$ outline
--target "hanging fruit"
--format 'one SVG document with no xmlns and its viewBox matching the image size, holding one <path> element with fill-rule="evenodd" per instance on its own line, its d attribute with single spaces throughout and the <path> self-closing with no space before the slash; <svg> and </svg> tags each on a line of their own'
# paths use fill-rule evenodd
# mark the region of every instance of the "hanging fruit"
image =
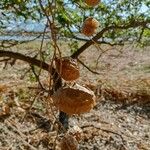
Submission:
<svg viewBox="0 0 150 150">
<path fill-rule="evenodd" d="M 72 81 L 78 79 L 80 75 L 79 70 L 79 68 L 76 60 L 71 58 L 72 57 L 63 57 L 61 58 L 56 58 L 55 61 L 56 69 L 57 71 L 64 80 L 68 81 Z"/>
<path fill-rule="evenodd" d="M 60 110 L 66 113 L 71 115 L 74 114 L 79 114 L 83 113 L 88 112 L 95 106 L 95 97 L 94 92 L 84 87 L 77 84 L 73 86 L 75 87 L 67 87 L 61 88 L 57 91 L 56 91 L 54 95 L 52 95 L 53 102 L 56 107 Z"/>
<path fill-rule="evenodd" d="M 81 31 L 84 35 L 88 36 L 92 36 L 96 31 L 99 26 L 99 22 L 95 19 L 91 17 L 88 17 L 84 22 L 82 27 L 82 31 Z"/>
<path fill-rule="evenodd" d="M 78 142 L 77 141 L 72 135 L 66 134 L 61 141 L 60 145 L 61 149 L 62 150 L 78 150 Z"/>
<path fill-rule="evenodd" d="M 100 2 L 100 0 L 85 0 L 85 2 L 88 6 L 92 6 L 93 7 L 99 4 Z"/>
</svg>

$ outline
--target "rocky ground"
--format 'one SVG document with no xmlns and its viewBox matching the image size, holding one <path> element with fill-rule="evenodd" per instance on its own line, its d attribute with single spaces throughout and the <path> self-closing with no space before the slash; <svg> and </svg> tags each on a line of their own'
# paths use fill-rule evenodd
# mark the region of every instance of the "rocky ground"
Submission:
<svg viewBox="0 0 150 150">
<path fill-rule="evenodd" d="M 89 72 L 82 66 L 79 67 L 82 71 L 81 76 L 77 83 L 84 84 L 93 90 L 97 97 L 97 103 L 93 110 L 80 116 L 71 116 L 69 121 L 70 129 L 75 128 L 79 128 L 80 132 L 79 137 L 79 149 L 82 150 L 150 150 L 150 84 L 149 59 L 150 54 L 148 48 L 141 52 L 137 51 L 131 51 L 132 48 L 128 49 L 121 53 L 117 51 L 112 53 L 111 52 L 101 57 L 96 71 L 100 72 L 100 75 L 96 75 Z M 64 134 L 58 131 L 58 126 L 57 121 L 58 111 L 54 108 L 51 110 L 51 107 L 47 107 L 48 101 L 45 92 L 38 95 L 39 91 L 37 88 L 37 83 L 32 73 L 28 71 L 28 65 L 18 60 L 15 65 L 12 66 L 8 64 L 6 68 L 4 63 L 0 61 L 0 139 L 0 150 L 37 150 L 60 149 L 60 142 Z M 93 49 L 94 55 L 89 55 L 88 51 L 81 56 L 80 59 L 88 63 L 86 63 L 90 68 L 95 69 L 96 63 L 95 58 L 97 50 Z M 42 84 L 46 84 L 47 75 L 44 71 L 41 80 Z M 94 60 L 91 62 L 87 61 L 89 60 Z"/>
</svg>

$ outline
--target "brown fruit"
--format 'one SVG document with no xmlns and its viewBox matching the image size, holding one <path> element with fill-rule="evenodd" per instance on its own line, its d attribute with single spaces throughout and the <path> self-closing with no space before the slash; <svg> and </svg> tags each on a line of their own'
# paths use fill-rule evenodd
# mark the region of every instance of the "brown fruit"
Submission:
<svg viewBox="0 0 150 150">
<path fill-rule="evenodd" d="M 55 93 L 52 97 L 54 104 L 59 109 L 64 112 L 71 115 L 74 114 L 79 114 L 83 113 L 88 112 L 94 107 L 95 103 L 95 97 L 94 92 L 84 87 L 77 84 L 74 87 L 70 88 L 69 87 L 61 88 L 57 91 Z"/>
<path fill-rule="evenodd" d="M 71 128 L 68 129 L 70 130 L 66 131 L 71 135 L 75 137 L 75 138 L 78 142 L 82 139 L 82 135 L 83 131 L 82 130 L 79 126 L 76 125 Z"/>
<path fill-rule="evenodd" d="M 61 146 L 60 144 L 61 150 L 78 150 L 78 142 L 77 141 L 72 135 L 66 134 L 61 141 Z"/>
<path fill-rule="evenodd" d="M 85 0 L 85 3 L 88 5 L 93 7 L 99 4 L 100 2 L 100 0 Z"/>
<path fill-rule="evenodd" d="M 68 81 L 72 81 L 78 79 L 80 75 L 79 70 L 79 68 L 76 60 L 69 57 L 65 57 L 61 58 L 56 58 L 55 61 L 56 69 L 57 71 L 64 80 Z"/>
<path fill-rule="evenodd" d="M 88 36 L 92 36 L 96 31 L 96 30 L 99 26 L 99 22 L 95 19 L 91 17 L 90 17 L 86 19 L 83 24 L 82 31 L 81 31 L 84 35 Z"/>
</svg>

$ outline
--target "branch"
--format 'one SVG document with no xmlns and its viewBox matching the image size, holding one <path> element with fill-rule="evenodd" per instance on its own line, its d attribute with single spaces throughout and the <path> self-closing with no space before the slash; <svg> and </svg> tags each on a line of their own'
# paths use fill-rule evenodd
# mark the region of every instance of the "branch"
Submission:
<svg viewBox="0 0 150 150">
<path fill-rule="evenodd" d="M 97 42 L 98 39 L 102 37 L 104 33 L 112 29 L 128 29 L 134 27 L 145 26 L 149 23 L 150 23 L 149 19 L 148 21 L 138 22 L 133 22 L 127 25 L 123 26 L 115 26 L 113 25 L 105 28 L 100 31 L 96 36 L 92 38 L 92 40 L 87 41 L 84 45 L 79 48 L 76 52 L 71 55 L 72 58 L 76 58 L 86 49 L 94 43 L 93 41 Z M 46 63 L 37 59 L 27 56 L 24 55 L 19 53 L 8 51 L 0 50 L 0 57 L 10 57 L 16 59 L 22 60 L 30 64 L 40 67 L 44 70 L 48 71 L 49 72 L 53 75 L 55 74 L 55 69 L 53 68 L 50 70 L 49 71 L 50 66 Z"/>
<path fill-rule="evenodd" d="M 21 60 L 33 65 L 38 66 L 36 67 L 41 67 L 42 69 L 47 71 L 51 73 L 52 76 L 55 72 L 55 70 L 53 67 L 51 71 L 50 69 L 50 66 L 46 63 L 37 59 L 36 59 L 32 57 L 26 56 L 22 54 L 16 52 L 6 51 L 0 50 L 0 57 L 8 57 Z"/>
<path fill-rule="evenodd" d="M 40 35 L 42 34 L 39 35 L 34 38 L 30 40 L 22 41 L 13 40 L 9 39 L 7 40 L 3 40 L 0 45 L 0 47 L 4 48 L 8 48 L 13 47 L 19 44 L 22 44 L 34 41 L 42 36 Z"/>
<path fill-rule="evenodd" d="M 137 42 L 140 42 L 142 38 L 142 36 L 144 32 L 144 28 L 145 30 L 144 26 L 141 30 L 141 34 L 140 32 L 139 37 L 137 40 Z"/>
<path fill-rule="evenodd" d="M 118 26 L 116 25 L 112 25 L 105 28 L 100 31 L 97 35 L 87 42 L 82 46 L 75 52 L 71 55 L 72 58 L 76 58 L 85 50 L 94 43 L 93 41 L 97 42 L 99 38 L 100 39 L 103 35 L 104 33 L 110 30 L 115 29 L 123 29 L 121 30 L 132 28 L 136 28 L 141 26 L 142 27 L 146 27 L 147 24 L 150 23 L 150 20 L 146 20 L 146 21 L 139 22 L 137 21 L 133 21 L 129 23 L 131 24 Z"/>
<path fill-rule="evenodd" d="M 74 39 L 76 40 L 88 42 L 90 39 L 88 38 L 84 38 L 76 36 L 72 30 L 71 32 L 71 30 L 68 26 L 67 28 L 70 32 L 71 34 L 72 35 L 67 37 L 67 38 Z M 111 46 L 120 45 L 122 45 L 123 47 L 124 43 L 123 45 L 122 40 L 115 43 L 108 42 L 103 39 L 101 41 L 99 40 L 96 41 L 97 44 L 107 44 Z"/>
<path fill-rule="evenodd" d="M 97 40 L 96 43 L 99 44 L 107 44 L 111 46 L 120 45 L 121 46 L 122 45 L 123 47 L 124 44 L 121 39 L 120 41 L 119 41 L 115 43 L 108 42 L 103 39 L 104 40 Z M 69 37 L 66 38 L 69 39 L 67 38 L 72 39 L 73 39 L 86 42 L 90 41 L 90 39 L 83 38 L 73 35 Z"/>
</svg>

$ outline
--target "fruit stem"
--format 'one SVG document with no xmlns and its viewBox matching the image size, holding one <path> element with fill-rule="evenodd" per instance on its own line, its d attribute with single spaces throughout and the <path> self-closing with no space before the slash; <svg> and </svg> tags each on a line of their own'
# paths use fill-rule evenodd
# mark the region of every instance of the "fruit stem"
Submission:
<svg viewBox="0 0 150 150">
<path fill-rule="evenodd" d="M 67 131 L 69 127 L 69 116 L 65 113 L 61 111 L 60 110 L 59 116 L 59 120 L 62 125 L 66 130 Z"/>
<path fill-rule="evenodd" d="M 66 128 L 66 132 L 69 127 L 69 116 L 65 113 L 61 111 L 59 113 L 59 121 L 62 125 L 65 130 Z M 62 80 L 58 73 L 56 72 L 55 72 L 53 77 L 54 83 L 54 88 L 53 86 L 54 90 L 55 91 L 56 91 L 60 88 L 62 87 Z M 60 130 L 61 132 L 61 128 L 60 126 Z"/>
</svg>

